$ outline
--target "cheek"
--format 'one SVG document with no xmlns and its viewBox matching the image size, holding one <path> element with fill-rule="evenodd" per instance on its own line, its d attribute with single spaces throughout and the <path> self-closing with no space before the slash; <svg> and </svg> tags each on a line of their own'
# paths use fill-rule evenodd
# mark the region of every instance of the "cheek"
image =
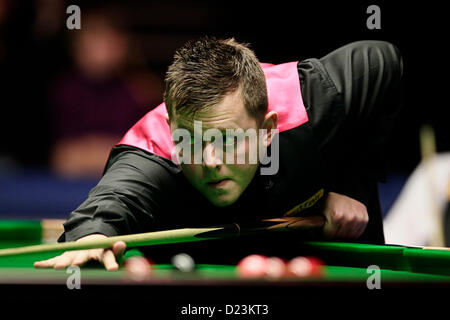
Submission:
<svg viewBox="0 0 450 320">
<path fill-rule="evenodd" d="M 259 160 L 258 147 L 257 139 L 253 140 L 246 139 L 245 143 L 238 143 L 232 151 L 227 151 L 227 159 L 232 159 L 234 155 L 234 164 L 243 165 L 241 164 L 253 165 L 257 164 Z"/>
<path fill-rule="evenodd" d="M 235 180 L 239 185 L 244 187 L 251 181 L 254 176 L 257 169 L 258 169 L 258 165 L 250 164 L 241 164 L 243 165 L 238 165 L 228 166 L 229 170 L 233 172 L 233 176 Z"/>
<path fill-rule="evenodd" d="M 248 140 L 246 142 L 241 144 L 236 147 L 235 157 L 235 164 L 229 167 L 233 172 L 240 184 L 247 184 L 253 177 L 255 173 L 258 168 L 258 150 L 256 145 L 251 145 Z M 245 163 L 239 162 L 238 158 L 245 159 Z"/>
<path fill-rule="evenodd" d="M 186 164 L 182 164 L 181 166 L 183 174 L 185 175 L 185 177 L 192 181 L 192 180 L 196 180 L 201 179 L 202 175 L 202 170 L 200 165 Z"/>
</svg>

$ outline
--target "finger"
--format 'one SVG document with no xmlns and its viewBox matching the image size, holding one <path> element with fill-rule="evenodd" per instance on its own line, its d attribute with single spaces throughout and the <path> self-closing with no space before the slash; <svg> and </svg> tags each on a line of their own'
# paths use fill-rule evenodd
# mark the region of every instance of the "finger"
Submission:
<svg viewBox="0 0 450 320">
<path fill-rule="evenodd" d="M 51 268 L 53 267 L 56 260 L 59 256 L 58 256 L 56 257 L 55 257 L 45 260 L 38 261 L 34 262 L 34 267 L 37 268 Z"/>
<path fill-rule="evenodd" d="M 367 220 L 363 218 L 357 218 L 352 224 L 352 228 L 348 235 L 348 237 L 355 239 L 359 238 L 364 232 L 366 229 L 368 220 Z"/>
<path fill-rule="evenodd" d="M 364 223 L 361 223 L 356 233 L 356 238 L 362 237 L 361 236 L 364 232 L 365 231 L 367 226 L 367 222 L 362 222 Z"/>
<path fill-rule="evenodd" d="M 67 252 L 62 255 L 57 258 L 59 259 L 56 259 L 54 264 L 53 267 L 55 269 L 63 269 L 72 264 L 73 259 L 75 255 L 76 254 L 72 252 L 68 253 Z"/>
<path fill-rule="evenodd" d="M 336 222 L 336 227 L 335 238 L 338 239 L 350 239 L 354 237 L 355 230 L 356 226 L 356 224 L 354 220 L 350 218 L 349 220 L 340 220 L 337 224 Z"/>
<path fill-rule="evenodd" d="M 349 230 L 347 235 L 346 236 L 350 238 L 354 238 L 355 239 L 361 236 L 365 229 L 367 224 L 367 220 L 366 219 L 365 220 L 363 215 L 360 216 L 353 218 L 349 224 Z"/>
<path fill-rule="evenodd" d="M 89 251 L 87 250 L 82 250 L 77 253 L 72 262 L 72 265 L 80 266 L 86 263 L 89 259 Z"/>
<path fill-rule="evenodd" d="M 89 259 L 101 262 L 104 253 L 104 249 L 93 249 L 89 250 Z"/>
<path fill-rule="evenodd" d="M 104 265 L 107 271 L 114 271 L 118 270 L 119 267 L 116 261 L 115 255 L 114 254 L 112 250 L 105 250 L 102 257 L 102 261 L 101 261 Z"/>
<path fill-rule="evenodd" d="M 343 239 L 350 239 L 354 237 L 355 229 L 356 225 L 352 218 L 348 221 L 345 221 L 341 224 L 339 229 L 336 233 L 336 237 Z"/>
<path fill-rule="evenodd" d="M 324 228 L 325 234 L 328 238 L 332 239 L 337 237 L 338 233 L 340 232 L 341 224 L 341 216 L 337 214 L 334 210 L 326 209 L 324 212 L 325 216 L 327 220 L 326 224 Z"/>
<path fill-rule="evenodd" d="M 345 239 L 347 234 L 347 230 L 345 226 L 342 224 L 338 224 L 336 227 L 334 235 L 334 239 Z"/>
<path fill-rule="evenodd" d="M 353 218 L 349 220 L 351 221 L 346 222 L 344 226 L 340 231 L 339 237 L 343 238 L 344 239 L 354 239 L 358 237 L 360 229 L 361 229 L 361 221 L 355 218 Z"/>
<path fill-rule="evenodd" d="M 323 234 L 326 238 L 330 238 L 331 228 L 329 221 L 326 221 L 326 222 L 323 228 Z"/>
<path fill-rule="evenodd" d="M 125 251 L 126 247 L 126 243 L 122 241 L 119 241 L 114 243 L 112 248 L 113 252 L 116 257 L 121 258 L 123 255 Z"/>
<path fill-rule="evenodd" d="M 122 241 L 120 241 L 113 244 L 112 250 L 116 258 L 116 262 L 120 265 L 123 263 L 123 258 L 125 253 L 126 247 L 126 243 Z"/>
<path fill-rule="evenodd" d="M 340 228 L 339 224 L 336 222 L 330 222 L 328 221 L 325 227 L 325 233 L 328 238 L 332 239 L 336 237 L 338 232 L 339 232 Z"/>
</svg>

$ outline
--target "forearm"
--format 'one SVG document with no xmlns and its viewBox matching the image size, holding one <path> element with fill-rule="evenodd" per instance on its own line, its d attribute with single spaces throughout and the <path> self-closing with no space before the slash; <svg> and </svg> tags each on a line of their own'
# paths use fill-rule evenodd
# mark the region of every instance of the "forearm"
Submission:
<svg viewBox="0 0 450 320">
<path fill-rule="evenodd" d="M 88 199 L 75 210 L 72 212 L 64 225 L 65 231 L 60 241 L 71 241 L 76 240 L 87 235 L 96 233 L 108 236 L 114 236 L 122 234 L 136 233 L 141 232 L 145 229 L 150 229 L 153 223 L 153 217 L 147 211 L 125 194 L 112 191 L 106 192 L 104 191 L 97 195 L 92 195 L 96 190 L 94 189 Z"/>
<path fill-rule="evenodd" d="M 143 157 L 139 154 L 131 152 L 122 152 L 110 162 L 107 170 L 97 186 L 91 190 L 86 201 L 71 213 L 65 225 L 65 232 L 59 241 L 75 240 L 89 234 L 98 233 L 111 236 L 149 231 L 155 228 L 155 220 L 165 203 L 167 191 L 160 181 L 164 181 L 165 170 L 160 165 Z"/>
</svg>

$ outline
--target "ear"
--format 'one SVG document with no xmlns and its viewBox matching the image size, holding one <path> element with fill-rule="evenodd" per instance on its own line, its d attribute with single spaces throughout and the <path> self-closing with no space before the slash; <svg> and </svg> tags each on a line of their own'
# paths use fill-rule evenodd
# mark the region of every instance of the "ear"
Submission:
<svg viewBox="0 0 450 320">
<path fill-rule="evenodd" d="M 277 131 L 276 132 L 278 121 L 278 115 L 276 111 L 270 111 L 265 115 L 264 120 L 261 128 L 266 130 L 266 135 L 264 139 L 264 143 L 265 147 L 268 147 L 271 143 L 273 138 Z"/>
<path fill-rule="evenodd" d="M 168 113 L 165 114 L 165 119 L 171 131 L 172 131 L 172 126 L 171 126 L 172 124 L 170 119 Z"/>
<path fill-rule="evenodd" d="M 165 116 L 166 121 L 170 128 L 170 121 L 168 113 L 166 113 Z"/>
</svg>

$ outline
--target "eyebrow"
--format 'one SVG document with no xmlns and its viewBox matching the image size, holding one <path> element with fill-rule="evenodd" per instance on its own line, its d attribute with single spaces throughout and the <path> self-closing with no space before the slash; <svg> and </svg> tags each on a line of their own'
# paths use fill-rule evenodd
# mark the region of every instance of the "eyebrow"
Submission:
<svg viewBox="0 0 450 320">
<path fill-rule="evenodd" d="M 228 125 L 230 126 L 224 125 L 226 126 L 221 125 L 220 126 L 214 127 L 210 127 L 206 126 L 202 128 L 205 128 L 206 130 L 211 129 L 216 129 L 224 133 L 225 133 L 227 129 L 231 129 L 234 130 L 239 129 L 241 128 L 234 126 L 236 125 Z M 177 127 L 180 128 L 185 129 L 189 131 L 193 131 L 194 128 L 193 125 L 189 127 L 182 124 L 177 124 Z"/>
<path fill-rule="evenodd" d="M 218 131 L 226 132 L 227 129 L 233 129 L 231 130 L 239 129 L 239 128 L 235 126 L 231 126 L 232 125 L 228 126 L 221 126 L 215 127 L 213 128 L 220 130 Z"/>
</svg>

